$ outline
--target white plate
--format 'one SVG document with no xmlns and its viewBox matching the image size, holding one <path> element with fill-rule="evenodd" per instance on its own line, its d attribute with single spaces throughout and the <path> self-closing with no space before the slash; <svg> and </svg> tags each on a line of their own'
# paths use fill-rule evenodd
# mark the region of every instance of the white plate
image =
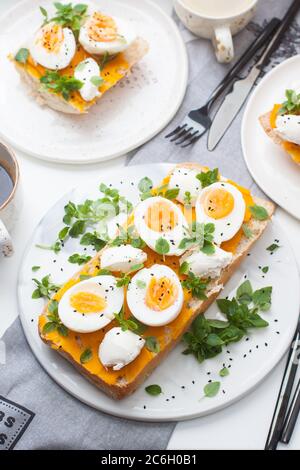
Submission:
<svg viewBox="0 0 300 470">
<path fill-rule="evenodd" d="M 65 360 L 43 343 L 38 336 L 37 327 L 38 314 L 42 309 L 44 302 L 30 299 L 33 288 L 31 267 L 38 264 L 43 268 L 33 275 L 39 278 L 51 272 L 54 281 L 60 283 L 72 275 L 77 268 L 67 262 L 68 256 L 76 251 L 82 252 L 75 242 L 66 242 L 64 253 L 57 256 L 48 251 L 41 250 L 35 247 L 35 243 L 52 243 L 61 225 L 64 204 L 70 200 L 81 201 L 88 197 L 97 197 L 98 180 L 84 187 L 93 189 L 87 192 L 84 188 L 80 188 L 66 195 L 48 212 L 35 231 L 22 262 L 19 275 L 18 292 L 21 319 L 27 339 L 36 357 L 54 380 L 70 393 L 82 401 L 98 409 L 114 415 L 140 420 L 153 421 L 182 420 L 211 413 L 237 400 L 254 388 L 275 366 L 289 346 L 295 329 L 299 310 L 299 282 L 296 264 L 287 240 L 276 223 L 271 223 L 260 240 L 230 281 L 220 296 L 224 297 L 241 283 L 242 278 L 246 273 L 255 287 L 274 286 L 272 309 L 263 316 L 271 323 L 268 328 L 250 334 L 249 339 L 225 348 L 224 353 L 200 365 L 193 357 L 181 355 L 184 347 L 181 343 L 153 373 L 144 384 L 131 396 L 121 401 L 117 402 L 109 398 L 88 382 Z M 172 165 L 161 164 L 129 167 L 117 172 L 104 174 L 100 179 L 120 189 L 125 196 L 135 204 L 138 199 L 137 183 L 145 174 L 157 184 L 170 169 Z M 209 379 L 222 381 L 222 391 L 214 398 L 200 399 L 203 394 L 203 387 Z M 160 384 L 164 393 L 157 397 L 148 396 L 143 387 L 150 384 Z M 272 255 L 265 249 L 278 238 L 281 247 Z M 230 368 L 230 375 L 222 380 L 217 374 L 224 364 Z M 263 273 L 258 266 L 269 266 L 269 272 L 262 278 Z M 209 311 L 217 312 L 214 304 Z"/>
<path fill-rule="evenodd" d="M 276 67 L 264 77 L 253 93 L 248 103 L 243 117 L 241 133 L 243 153 L 247 165 L 250 172 L 257 183 L 267 195 L 288 212 L 295 217 L 300 219 L 300 166 L 296 165 L 280 146 L 273 143 L 263 130 L 258 120 L 259 116 L 267 112 L 272 109 L 275 103 L 281 102 L 285 99 L 284 95 L 287 88 L 292 88 L 299 85 L 300 54 L 285 61 Z"/>
<path fill-rule="evenodd" d="M 121 16 L 129 20 L 139 35 L 149 41 L 150 51 L 135 68 L 132 75 L 122 81 L 96 104 L 87 115 L 76 116 L 66 115 L 38 105 L 26 92 L 13 65 L 7 58 L 7 54 L 16 51 L 28 37 L 41 23 L 41 17 L 38 6 L 42 5 L 48 9 L 53 0 L 46 0 L 39 2 L 35 0 L 24 0 L 0 18 L 0 71 L 0 134 L 5 140 L 21 150 L 38 158 L 59 162 L 74 163 L 84 163 L 108 160 L 133 150 L 151 138 L 168 124 L 178 109 L 185 94 L 188 71 L 186 49 L 175 23 L 159 7 L 147 0 L 94 0 L 99 7 L 113 15 Z"/>
</svg>

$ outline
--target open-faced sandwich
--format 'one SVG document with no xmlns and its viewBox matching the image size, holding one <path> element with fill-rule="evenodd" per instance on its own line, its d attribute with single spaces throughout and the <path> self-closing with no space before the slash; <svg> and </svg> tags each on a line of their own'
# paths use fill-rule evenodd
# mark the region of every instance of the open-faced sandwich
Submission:
<svg viewBox="0 0 300 470">
<path fill-rule="evenodd" d="M 21 76 L 23 82 L 29 86 L 31 93 L 39 102 L 61 112 L 75 114 L 86 113 L 105 93 L 125 76 L 129 74 L 132 68 L 146 53 L 148 49 L 147 43 L 144 39 L 137 37 L 132 24 L 124 19 L 110 16 L 91 4 L 63 4 L 56 1 L 53 12 L 49 12 L 40 7 L 44 20 L 42 25 L 14 56 L 10 56 Z"/>
<path fill-rule="evenodd" d="M 39 333 L 42 340 L 71 362 L 85 377 L 114 399 L 120 399 L 132 393 L 146 378 L 180 340 L 195 318 L 204 312 L 214 300 L 266 227 L 275 208 L 272 203 L 252 196 L 250 191 L 221 176 L 217 169 L 212 170 L 193 163 L 182 163 L 173 168 L 172 172 L 166 176 L 159 187 L 153 188 L 150 180 L 146 177 L 139 181 L 140 201 L 129 213 L 124 225 L 119 226 L 117 236 L 109 241 L 79 272 L 54 294 L 39 318 Z M 64 221 L 69 226 L 77 208 L 69 202 Z M 59 236 L 63 240 L 71 227 L 66 226 Z M 90 200 L 86 205 L 80 206 L 80 211 L 86 213 L 91 204 Z M 107 196 L 118 197 L 114 190 L 106 188 Z"/>
<path fill-rule="evenodd" d="M 289 89 L 286 92 L 286 101 L 280 104 L 275 104 L 272 110 L 260 117 L 260 122 L 266 133 L 274 142 L 282 147 L 290 156 L 296 164 L 300 165 L 300 95 L 295 90 Z"/>
</svg>

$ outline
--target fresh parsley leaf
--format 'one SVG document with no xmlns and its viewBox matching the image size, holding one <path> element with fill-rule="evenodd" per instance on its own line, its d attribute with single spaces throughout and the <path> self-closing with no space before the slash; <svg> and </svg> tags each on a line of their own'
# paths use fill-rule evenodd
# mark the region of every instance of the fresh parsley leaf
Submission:
<svg viewBox="0 0 300 470">
<path fill-rule="evenodd" d="M 72 226 L 69 230 L 69 236 L 72 238 L 77 238 L 84 233 L 86 226 L 86 222 L 83 220 L 77 220 Z"/>
<path fill-rule="evenodd" d="M 265 220 L 269 218 L 269 215 L 267 211 L 263 206 L 253 205 L 254 206 L 249 206 L 249 209 L 251 213 L 254 218 L 261 221 Z"/>
<path fill-rule="evenodd" d="M 34 278 L 33 281 L 36 284 L 37 288 L 33 291 L 32 296 L 33 299 L 43 298 L 47 298 L 50 299 L 51 293 L 55 293 L 59 290 L 60 286 L 55 285 L 51 280 L 50 274 L 47 275 L 40 280 Z"/>
<path fill-rule="evenodd" d="M 83 364 L 87 363 L 88 362 L 92 359 L 93 356 L 92 351 L 90 348 L 88 348 L 84 350 L 80 356 L 80 363 Z"/>
<path fill-rule="evenodd" d="M 190 291 L 191 291 L 193 297 L 194 297 L 200 300 L 204 300 L 207 298 L 205 293 L 207 286 L 208 283 L 202 280 L 189 270 L 187 278 L 182 282 L 182 287 Z"/>
<path fill-rule="evenodd" d="M 262 268 L 262 272 L 265 274 L 269 271 L 269 267 L 267 266 L 265 266 Z"/>
<path fill-rule="evenodd" d="M 260 310 L 265 311 L 269 310 L 270 306 L 271 306 L 272 286 L 268 286 L 257 290 L 253 293 L 252 297 L 254 305 L 260 309 Z"/>
<path fill-rule="evenodd" d="M 29 50 L 25 48 L 21 48 L 17 53 L 15 56 L 15 60 L 20 63 L 25 64 L 27 62 L 29 55 Z"/>
<path fill-rule="evenodd" d="M 146 193 L 150 191 L 153 187 L 153 183 L 151 179 L 147 177 L 145 177 L 141 179 L 138 184 L 138 188 L 141 193 Z"/>
<path fill-rule="evenodd" d="M 208 170 L 207 172 L 202 172 L 195 177 L 201 182 L 202 189 L 218 181 L 219 176 L 218 175 L 218 168 L 216 168 L 212 170 Z"/>
<path fill-rule="evenodd" d="M 88 6 L 84 4 L 77 4 L 73 6 L 72 3 L 64 4 L 55 1 L 54 5 L 56 9 L 55 16 L 49 20 L 54 22 L 64 27 L 70 27 L 77 38 L 80 29 L 86 17 L 87 10 Z"/>
<path fill-rule="evenodd" d="M 221 377 L 225 377 L 229 375 L 229 373 L 230 373 L 228 368 L 224 367 L 219 371 L 220 378 Z"/>
<path fill-rule="evenodd" d="M 90 261 L 91 257 L 92 256 L 87 255 L 73 254 L 68 259 L 69 262 L 73 264 L 83 265 L 89 261 Z"/>
<path fill-rule="evenodd" d="M 174 188 L 172 189 L 167 189 L 165 193 L 164 192 L 164 197 L 170 200 L 172 200 L 174 199 L 178 196 L 179 192 L 179 188 Z"/>
<path fill-rule="evenodd" d="M 159 353 L 160 351 L 160 345 L 156 337 L 152 336 L 151 336 L 144 338 L 145 340 L 145 346 L 150 352 Z"/>
<path fill-rule="evenodd" d="M 253 233 L 249 227 L 245 222 L 243 225 L 242 223 L 242 229 L 244 234 L 248 239 L 253 237 Z"/>
<path fill-rule="evenodd" d="M 44 325 L 43 329 L 43 333 L 46 334 L 56 331 L 57 331 L 59 335 L 64 337 L 68 336 L 68 330 L 66 326 L 62 324 L 58 315 L 58 302 L 55 300 L 51 300 L 48 304 L 47 308 L 48 312 L 47 314 L 47 318 L 49 321 Z"/>
<path fill-rule="evenodd" d="M 94 247 L 96 251 L 100 251 L 106 244 L 106 241 L 103 240 L 98 237 L 96 232 L 93 233 L 87 232 L 82 237 L 80 241 L 80 244 L 84 246 L 92 246 Z"/>
<path fill-rule="evenodd" d="M 146 288 L 146 282 L 141 280 L 137 280 L 136 283 L 138 288 L 142 289 Z"/>
<path fill-rule="evenodd" d="M 124 307 L 122 307 L 119 313 L 115 313 L 114 316 L 123 331 L 125 331 L 129 330 L 135 333 L 140 330 L 140 323 L 133 317 L 126 319 L 124 313 Z"/>
<path fill-rule="evenodd" d="M 203 390 L 204 390 L 204 393 L 205 397 L 214 397 L 218 394 L 220 389 L 221 383 L 217 381 L 213 382 L 206 384 Z"/>
<path fill-rule="evenodd" d="M 188 205 L 192 205 L 191 204 L 192 199 L 190 191 L 186 191 L 184 195 L 184 204 Z"/>
<path fill-rule="evenodd" d="M 300 109 L 300 94 L 296 94 L 298 93 L 296 91 L 291 89 L 287 89 L 285 93 L 287 99 L 282 105 L 279 111 L 280 116 L 281 115 L 286 114 L 298 114 L 298 113 Z"/>
<path fill-rule="evenodd" d="M 161 237 L 159 238 L 158 238 L 155 244 L 155 251 L 159 254 L 163 255 L 167 254 L 170 250 L 170 246 L 168 241 Z"/>
<path fill-rule="evenodd" d="M 179 274 L 187 274 L 189 270 L 189 263 L 186 261 L 185 261 L 180 265 L 179 270 Z"/>
<path fill-rule="evenodd" d="M 91 77 L 90 81 L 94 86 L 99 87 L 103 84 L 104 81 L 102 77 L 98 76 L 94 76 L 92 77 Z"/>
<path fill-rule="evenodd" d="M 237 290 L 236 295 L 236 297 L 237 301 L 243 304 L 247 304 L 251 303 L 252 299 L 252 295 L 253 291 L 251 284 L 249 280 L 246 280 L 241 284 Z"/>
<path fill-rule="evenodd" d="M 265 249 L 268 251 L 273 252 L 277 250 L 277 249 L 281 247 L 278 244 L 274 243 L 272 244 Z"/>
<path fill-rule="evenodd" d="M 32 266 L 32 268 L 31 268 L 33 272 L 36 272 L 42 267 L 38 266 Z"/>
<path fill-rule="evenodd" d="M 155 396 L 160 395 L 162 392 L 162 390 L 160 386 L 156 384 L 152 384 L 154 385 L 150 385 L 146 387 L 145 386 L 145 391 L 150 395 Z"/>
<path fill-rule="evenodd" d="M 44 16 L 44 23 L 45 25 L 48 21 L 48 13 L 45 8 L 44 8 L 41 6 L 39 7 L 40 9 L 41 14 Z"/>
<path fill-rule="evenodd" d="M 56 94 L 61 94 L 63 98 L 67 101 L 69 101 L 73 92 L 81 89 L 84 83 L 74 77 L 59 74 L 58 72 L 46 70 L 45 74 L 40 78 L 40 82 L 44 88 Z"/>
</svg>

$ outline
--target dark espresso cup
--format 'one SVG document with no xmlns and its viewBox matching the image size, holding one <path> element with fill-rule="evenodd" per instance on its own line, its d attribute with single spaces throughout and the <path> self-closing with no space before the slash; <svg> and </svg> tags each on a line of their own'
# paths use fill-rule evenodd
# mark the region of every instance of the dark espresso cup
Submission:
<svg viewBox="0 0 300 470">
<path fill-rule="evenodd" d="M 13 151 L 4 144 L 0 142 L 0 255 L 7 257 L 13 255 L 13 246 L 10 232 L 16 220 L 19 205 L 18 201 L 19 177 L 19 167 Z"/>
</svg>

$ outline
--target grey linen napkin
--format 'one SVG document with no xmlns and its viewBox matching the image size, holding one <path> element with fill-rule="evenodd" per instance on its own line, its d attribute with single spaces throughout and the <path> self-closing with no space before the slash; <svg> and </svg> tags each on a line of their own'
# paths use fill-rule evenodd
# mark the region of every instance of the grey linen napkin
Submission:
<svg viewBox="0 0 300 470">
<path fill-rule="evenodd" d="M 17 449 L 109 449 L 165 449 L 174 427 L 174 423 L 146 423 L 130 421 L 112 417 L 88 407 L 68 394 L 50 378 L 36 360 L 26 342 L 19 320 L 16 321 L 3 337 L 7 353 L 6 363 L 2 365 L 0 360 L 0 416 L 6 415 L 0 422 L 0 450 L 13 446 Z M 189 110 L 204 103 L 213 89 L 225 74 L 227 67 L 216 62 L 209 42 L 195 37 L 180 25 L 183 37 L 187 44 L 190 62 L 190 73 L 188 90 L 183 103 L 177 115 L 165 130 L 141 148 L 127 162 L 131 164 L 141 164 L 145 162 L 165 162 L 196 161 L 213 167 L 218 166 L 223 174 L 234 178 L 242 184 L 251 188 L 254 184 L 246 169 L 241 153 L 240 136 L 241 112 L 215 152 L 209 154 L 206 148 L 206 138 L 202 139 L 193 147 L 186 150 L 176 147 L 163 138 L 166 133 L 174 128 Z M 258 12 L 253 22 L 235 38 L 236 54 L 238 58 L 268 19 L 275 15 L 281 17 L 289 5 L 289 1 L 275 0 L 261 0 Z M 272 65 L 300 51 L 299 38 L 300 25 L 295 21 L 274 58 Z"/>
</svg>

